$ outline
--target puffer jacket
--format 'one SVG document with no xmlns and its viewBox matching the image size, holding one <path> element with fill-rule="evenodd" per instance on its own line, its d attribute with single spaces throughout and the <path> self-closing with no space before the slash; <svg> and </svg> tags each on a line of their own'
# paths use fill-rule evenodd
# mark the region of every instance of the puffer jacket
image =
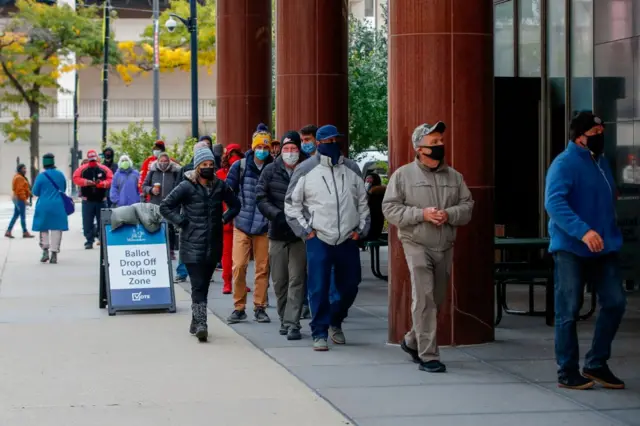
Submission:
<svg viewBox="0 0 640 426">
<path fill-rule="evenodd" d="M 292 242 L 300 239 L 294 233 L 287 222 L 284 211 L 285 197 L 291 179 L 281 155 L 271 164 L 267 165 L 264 169 L 259 181 L 256 192 L 257 196 L 258 208 L 263 215 L 269 220 L 269 238 L 273 240 Z"/>
<path fill-rule="evenodd" d="M 319 239 L 329 245 L 338 245 L 349 239 L 354 231 L 364 237 L 368 232 L 370 225 L 370 216 L 366 191 L 360 171 L 356 163 L 341 156 L 337 165 L 332 165 L 331 158 L 318 153 L 296 167 L 291 179 L 285 199 L 285 215 L 292 230 L 298 237 L 306 239 L 313 230 Z"/>
<path fill-rule="evenodd" d="M 157 161 L 151 164 L 143 185 L 143 193 L 149 196 L 149 202 L 153 204 L 160 205 L 161 201 L 179 184 L 181 175 L 181 168 L 176 162 L 171 161 L 168 169 L 164 172 L 159 169 Z M 157 195 L 152 194 L 153 185 L 157 183 L 161 185 L 159 194 Z"/>
<path fill-rule="evenodd" d="M 268 232 L 268 220 L 263 215 L 257 207 L 256 190 L 260 176 L 266 166 L 273 161 L 270 156 L 266 159 L 261 171 L 254 162 L 254 155 L 253 151 L 248 151 L 245 156 L 245 161 L 236 161 L 230 168 L 226 181 L 229 187 L 237 194 L 242 206 L 240 213 L 234 221 L 234 226 L 241 231 L 249 235 L 262 235 Z M 244 165 L 244 171 L 241 176 L 240 170 L 242 162 Z"/>
<path fill-rule="evenodd" d="M 385 216 L 390 223 L 398 227 L 398 236 L 401 241 L 409 241 L 435 251 L 445 251 L 453 246 L 456 235 L 456 228 L 467 224 L 471 219 L 474 204 L 471 193 L 465 183 L 461 174 L 444 163 L 433 172 L 417 159 L 413 162 L 403 166 L 396 170 L 391 177 L 386 190 L 382 205 L 382 209 Z M 425 208 L 435 208 L 446 211 L 448 215 L 448 222 L 440 226 L 424 221 L 423 212 Z"/>
<path fill-rule="evenodd" d="M 185 173 L 185 179 L 160 203 L 160 212 L 164 218 L 181 229 L 180 236 L 180 258 L 183 264 L 199 263 L 203 262 L 217 264 L 221 260 L 223 244 L 223 225 L 233 220 L 240 210 L 240 203 L 236 196 L 223 180 L 213 179 L 211 187 L 205 187 L 196 181 L 195 171 Z M 228 207 L 227 211 L 223 213 L 223 201 Z"/>
</svg>

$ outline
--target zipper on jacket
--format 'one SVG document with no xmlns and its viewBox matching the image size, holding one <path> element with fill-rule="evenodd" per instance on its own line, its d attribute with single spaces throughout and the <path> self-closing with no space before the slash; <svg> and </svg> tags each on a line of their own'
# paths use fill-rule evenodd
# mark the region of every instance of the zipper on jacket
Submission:
<svg viewBox="0 0 640 426">
<path fill-rule="evenodd" d="M 322 178 L 329 193 L 330 195 L 331 193 L 328 183 L 325 178 L 324 175 Z"/>
<path fill-rule="evenodd" d="M 160 194 L 162 199 L 164 199 L 165 189 L 165 174 L 166 173 L 162 172 L 162 185 L 161 194 Z"/>
<path fill-rule="evenodd" d="M 336 246 L 341 237 L 340 226 L 341 217 L 340 219 L 340 206 L 339 199 L 338 190 L 333 167 L 331 167 L 332 178 L 334 187 L 336 193 L 335 196 L 336 196 L 337 208 L 338 237 L 336 241 Z M 324 180 L 324 175 L 323 178 Z M 325 182 L 326 184 L 326 179 Z"/>
<path fill-rule="evenodd" d="M 599 162 L 594 159 L 593 158 L 594 163 L 600 172 L 607 185 L 607 186 L 612 197 L 613 197 L 613 192 L 610 184 L 603 169 L 600 167 Z"/>
<path fill-rule="evenodd" d="M 346 191 L 345 190 L 344 174 L 341 175 L 342 179 L 342 192 Z"/>
<path fill-rule="evenodd" d="M 438 188 L 436 172 L 434 171 L 430 173 L 434 174 L 433 175 L 434 185 L 434 190 L 436 202 L 436 208 L 440 210 L 440 202 L 438 192 Z M 439 232 L 439 235 L 438 246 L 442 246 L 442 234 L 443 236 L 442 228 L 443 230 L 442 225 L 441 227 L 437 227 Z"/>
</svg>

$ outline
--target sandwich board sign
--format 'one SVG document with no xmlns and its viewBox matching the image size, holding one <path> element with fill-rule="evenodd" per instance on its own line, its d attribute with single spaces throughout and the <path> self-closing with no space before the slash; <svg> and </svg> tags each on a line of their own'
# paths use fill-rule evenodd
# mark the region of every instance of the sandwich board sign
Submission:
<svg viewBox="0 0 640 426">
<path fill-rule="evenodd" d="M 106 303 L 109 315 L 114 315 L 118 311 L 157 310 L 167 309 L 170 313 L 176 312 L 176 307 L 171 264 L 168 245 L 168 228 L 166 223 L 162 223 L 160 230 L 154 233 L 150 233 L 141 225 L 123 225 L 113 230 L 108 220 L 104 220 L 105 215 L 103 213 L 103 248 L 104 258 L 100 265 L 104 270 L 106 297 Z"/>
</svg>

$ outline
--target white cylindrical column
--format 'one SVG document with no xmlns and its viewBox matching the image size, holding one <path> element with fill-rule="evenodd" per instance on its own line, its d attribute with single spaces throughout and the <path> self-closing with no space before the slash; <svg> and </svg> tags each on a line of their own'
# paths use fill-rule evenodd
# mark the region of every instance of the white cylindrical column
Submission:
<svg viewBox="0 0 640 426">
<path fill-rule="evenodd" d="M 69 119 L 73 118 L 74 113 L 73 108 L 73 99 L 75 95 L 75 76 L 77 71 L 73 70 L 73 71 L 63 73 L 61 72 L 57 80 L 60 87 L 59 88 L 57 94 L 57 118 L 65 118 Z M 72 65 L 76 63 L 75 52 L 60 58 L 60 69 L 66 65 Z M 74 8 L 76 8 L 76 0 L 59 0 L 57 4 L 61 7 L 67 5 Z"/>
</svg>

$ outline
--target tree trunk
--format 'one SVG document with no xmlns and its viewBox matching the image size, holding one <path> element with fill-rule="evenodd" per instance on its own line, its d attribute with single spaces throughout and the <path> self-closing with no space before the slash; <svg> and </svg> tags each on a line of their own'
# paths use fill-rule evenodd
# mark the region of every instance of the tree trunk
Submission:
<svg viewBox="0 0 640 426">
<path fill-rule="evenodd" d="M 30 127 L 30 159 L 31 163 L 30 167 L 31 183 L 34 183 L 38 173 L 40 161 L 39 156 L 39 117 L 39 113 L 40 105 L 37 103 L 28 103 L 31 120 Z"/>
</svg>

